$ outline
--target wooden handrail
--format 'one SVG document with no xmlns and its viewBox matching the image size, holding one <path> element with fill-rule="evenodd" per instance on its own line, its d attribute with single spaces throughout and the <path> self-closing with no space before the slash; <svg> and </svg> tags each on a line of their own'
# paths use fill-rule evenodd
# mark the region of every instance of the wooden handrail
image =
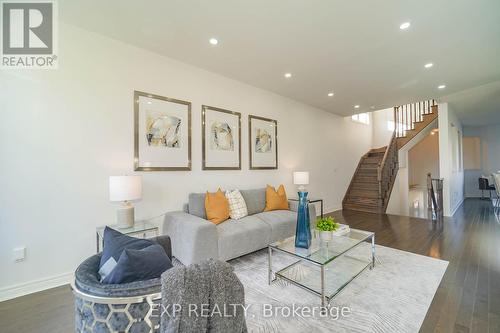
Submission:
<svg viewBox="0 0 500 333">
<path fill-rule="evenodd" d="M 428 208 L 431 212 L 432 210 L 437 214 L 441 215 L 443 210 L 443 198 L 442 194 L 443 184 L 443 179 L 432 178 L 431 173 L 428 173 L 427 176 L 428 201 Z M 433 186 L 435 182 L 436 186 Z M 436 191 L 437 193 L 437 199 L 436 196 Z"/>
<path fill-rule="evenodd" d="M 382 168 L 384 167 L 387 159 L 388 154 L 392 147 L 391 147 L 393 143 L 395 140 L 396 132 L 394 131 L 389 144 L 385 152 L 382 160 L 377 169 L 378 175 L 378 179 L 380 182 L 381 178 Z"/>
<path fill-rule="evenodd" d="M 379 197 L 382 201 L 383 207 L 383 211 L 385 211 L 387 207 L 394 180 L 396 173 L 391 173 L 397 166 L 398 155 L 397 142 L 397 138 L 396 129 L 395 129 L 391 138 L 391 140 L 385 152 L 382 160 L 377 168 L 377 173 L 378 187 Z"/>
</svg>

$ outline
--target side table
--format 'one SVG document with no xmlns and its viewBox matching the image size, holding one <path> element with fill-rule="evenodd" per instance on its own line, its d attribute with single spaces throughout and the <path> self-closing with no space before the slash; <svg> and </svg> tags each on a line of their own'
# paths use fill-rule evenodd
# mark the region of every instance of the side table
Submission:
<svg viewBox="0 0 500 333">
<path fill-rule="evenodd" d="M 110 225 L 108 226 L 124 234 L 135 237 L 140 238 L 147 238 L 159 235 L 159 229 L 156 225 L 143 221 L 137 221 L 132 227 L 122 228 L 124 227 L 119 227 L 115 225 Z M 96 228 L 96 245 L 97 253 L 99 253 L 103 246 L 103 242 L 104 230 L 106 226 Z"/>
<path fill-rule="evenodd" d="M 320 207 L 321 217 L 322 218 L 324 217 L 323 204 L 323 199 L 308 199 L 308 203 L 314 203 L 318 202 L 320 203 Z M 297 198 L 289 198 L 289 200 L 295 201 L 299 201 L 299 199 Z"/>
</svg>

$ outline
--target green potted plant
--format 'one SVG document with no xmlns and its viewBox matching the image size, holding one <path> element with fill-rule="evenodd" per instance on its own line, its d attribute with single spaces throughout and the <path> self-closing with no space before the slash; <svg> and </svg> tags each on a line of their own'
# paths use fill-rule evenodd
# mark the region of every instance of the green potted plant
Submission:
<svg viewBox="0 0 500 333">
<path fill-rule="evenodd" d="M 336 222 L 333 218 L 329 216 L 329 217 L 318 218 L 316 221 L 316 228 L 319 232 L 320 239 L 323 241 L 331 241 L 333 236 L 333 232 L 337 230 L 340 226 L 340 224 Z"/>
</svg>

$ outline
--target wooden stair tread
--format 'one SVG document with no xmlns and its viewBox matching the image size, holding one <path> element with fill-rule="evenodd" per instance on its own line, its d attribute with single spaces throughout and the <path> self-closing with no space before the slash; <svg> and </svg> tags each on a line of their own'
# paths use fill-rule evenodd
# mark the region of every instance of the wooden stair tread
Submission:
<svg viewBox="0 0 500 333">
<path fill-rule="evenodd" d="M 342 204 L 343 209 L 361 211 L 373 213 L 384 213 L 386 209 L 398 171 L 398 150 L 434 121 L 438 116 L 438 108 L 434 100 L 418 103 L 418 111 L 415 103 L 412 109 L 411 105 L 409 111 L 406 115 L 398 116 L 400 111 L 408 110 L 407 105 L 394 108 L 395 117 L 393 122 L 398 123 L 400 118 L 406 123 L 407 130 L 402 130 L 398 128 L 394 133 L 388 146 L 371 149 L 361 158 L 344 197 Z M 425 114 L 420 112 L 422 104 Z"/>
</svg>

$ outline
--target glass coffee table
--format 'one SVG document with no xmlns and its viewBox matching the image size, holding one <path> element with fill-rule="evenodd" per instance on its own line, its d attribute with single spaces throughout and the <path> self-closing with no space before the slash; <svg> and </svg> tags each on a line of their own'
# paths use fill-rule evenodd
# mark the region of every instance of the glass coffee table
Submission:
<svg viewBox="0 0 500 333">
<path fill-rule="evenodd" d="M 328 305 L 332 298 L 367 268 L 375 268 L 375 233 L 350 228 L 350 233 L 339 236 L 333 236 L 333 240 L 326 242 L 321 241 L 318 236 L 314 235 L 309 249 L 295 248 L 295 236 L 268 245 L 268 279 L 270 284 L 277 279 L 281 279 L 308 291 L 320 297 L 322 307 Z M 273 271 L 273 252 L 282 253 L 296 260 L 292 263 L 276 271 Z"/>
</svg>

